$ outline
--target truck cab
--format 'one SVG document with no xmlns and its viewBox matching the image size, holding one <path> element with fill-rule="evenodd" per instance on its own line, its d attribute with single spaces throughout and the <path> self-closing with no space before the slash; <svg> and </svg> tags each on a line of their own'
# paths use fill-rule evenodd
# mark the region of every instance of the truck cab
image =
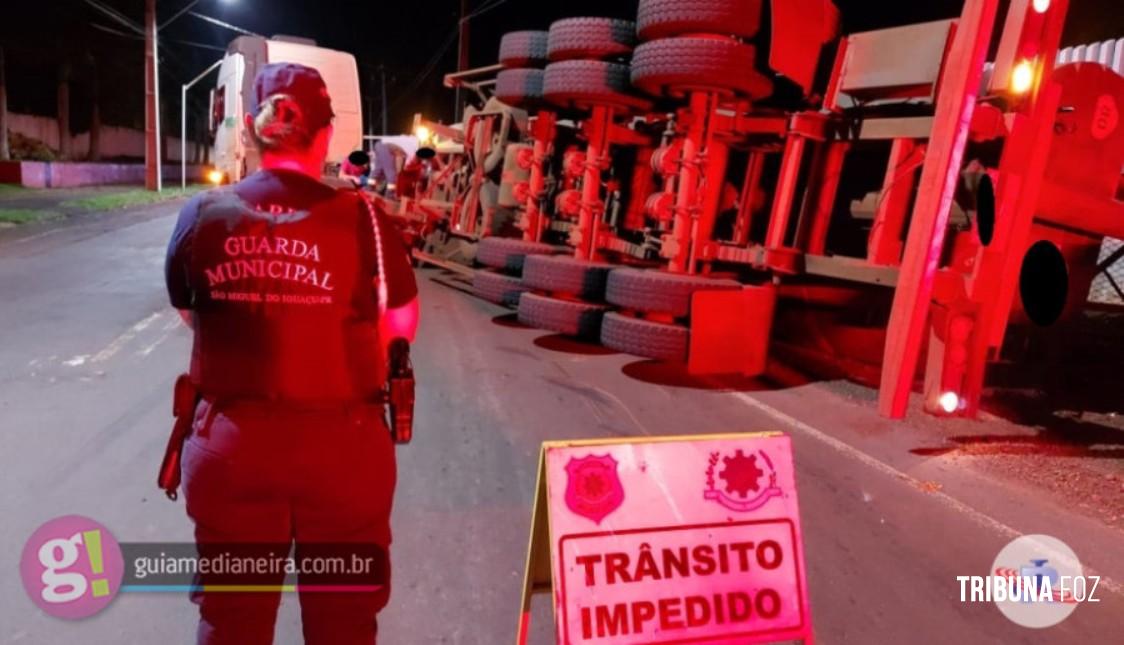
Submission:
<svg viewBox="0 0 1124 645">
<path fill-rule="evenodd" d="M 259 156 L 245 127 L 244 117 L 250 106 L 254 80 L 259 69 L 269 63 L 287 62 L 300 64 L 317 69 L 327 85 L 335 114 L 334 131 L 325 170 L 326 175 L 337 175 L 339 166 L 349 153 L 362 147 L 363 141 L 362 110 L 356 59 L 350 54 L 320 47 L 312 40 L 281 36 L 268 39 L 254 36 L 242 36 L 231 42 L 220 68 L 217 85 L 212 91 L 210 128 L 213 138 L 212 158 L 216 173 L 225 182 L 237 182 L 258 169 Z"/>
</svg>

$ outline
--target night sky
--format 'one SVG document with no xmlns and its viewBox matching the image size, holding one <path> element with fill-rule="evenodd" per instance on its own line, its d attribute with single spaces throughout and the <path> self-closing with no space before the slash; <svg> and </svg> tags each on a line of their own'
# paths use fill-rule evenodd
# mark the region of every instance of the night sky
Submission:
<svg viewBox="0 0 1124 645">
<path fill-rule="evenodd" d="M 202 0 L 194 10 L 264 35 L 285 34 L 314 38 L 322 45 L 354 53 L 359 62 L 365 96 L 374 100 L 372 117 L 379 120 L 377 69 L 385 64 L 389 85 L 391 130 L 404 131 L 416 111 L 447 120 L 452 117 L 453 94 L 441 86 L 441 76 L 456 66 L 455 34 L 460 0 L 414 0 L 349 2 L 328 0 Z M 103 122 L 134 127 L 142 125 L 142 43 L 134 37 L 106 32 L 127 30 L 81 0 L 1 0 L 0 39 L 8 58 L 9 109 L 53 116 L 55 109 L 55 84 L 62 63 L 69 61 L 72 74 L 72 121 L 75 132 L 84 129 L 89 118 L 91 78 L 95 73 L 101 84 Z M 471 53 L 473 66 L 494 63 L 500 36 L 511 29 L 545 28 L 556 18 L 581 15 L 635 17 L 637 0 L 470 0 L 470 11 L 501 3 L 472 20 Z M 178 122 L 179 85 L 222 55 L 220 50 L 237 34 L 186 14 L 162 32 L 162 78 L 166 120 Z M 961 0 L 838 0 L 848 32 L 949 17 L 959 13 Z M 1065 44 L 1075 44 L 1124 36 L 1124 13 L 1119 0 L 1072 0 Z M 99 0 L 139 23 L 143 12 L 143 0 Z M 161 22 L 186 5 L 189 0 L 158 0 Z M 205 88 L 193 100 L 206 103 Z"/>
</svg>

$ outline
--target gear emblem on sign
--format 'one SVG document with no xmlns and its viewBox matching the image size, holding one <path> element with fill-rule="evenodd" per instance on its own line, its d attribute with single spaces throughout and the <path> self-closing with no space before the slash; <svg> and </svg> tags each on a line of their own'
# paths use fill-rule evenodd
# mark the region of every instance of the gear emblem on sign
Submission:
<svg viewBox="0 0 1124 645">
<path fill-rule="evenodd" d="M 737 449 L 733 455 L 722 456 L 717 452 L 710 453 L 706 475 L 706 487 L 704 491 L 704 499 L 714 501 L 728 509 L 741 512 L 748 512 L 760 508 L 772 498 L 782 496 L 783 492 L 777 485 L 777 474 L 770 458 L 764 451 L 751 452 L 748 456 L 743 449 Z M 720 489 L 718 479 L 724 480 L 725 486 Z M 720 463 L 724 466 L 721 472 L 717 472 Z"/>
<path fill-rule="evenodd" d="M 736 494 L 743 498 L 748 497 L 750 492 L 756 492 L 760 490 L 759 480 L 765 473 L 757 465 L 757 455 L 746 456 L 740 448 L 733 456 L 726 456 L 722 460 L 726 468 L 720 473 L 720 477 L 726 481 L 726 492 Z"/>
</svg>

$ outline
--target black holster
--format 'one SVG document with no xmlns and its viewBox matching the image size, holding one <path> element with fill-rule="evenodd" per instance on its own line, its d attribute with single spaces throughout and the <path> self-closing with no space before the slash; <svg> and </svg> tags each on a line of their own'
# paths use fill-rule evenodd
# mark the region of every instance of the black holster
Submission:
<svg viewBox="0 0 1124 645">
<path fill-rule="evenodd" d="M 415 380 L 410 355 L 410 347 L 407 340 L 399 338 L 391 342 L 388 349 L 389 367 L 386 400 L 389 417 L 388 426 L 395 443 L 406 444 L 412 440 L 415 397 Z"/>
<path fill-rule="evenodd" d="M 158 476 L 158 487 L 164 491 L 168 498 L 174 501 L 178 498 L 178 490 L 181 480 L 181 469 L 183 445 L 191 432 L 195 410 L 200 398 L 197 390 L 187 374 L 182 374 L 176 379 L 173 401 L 173 415 L 175 419 L 171 435 L 169 438 Z"/>
</svg>

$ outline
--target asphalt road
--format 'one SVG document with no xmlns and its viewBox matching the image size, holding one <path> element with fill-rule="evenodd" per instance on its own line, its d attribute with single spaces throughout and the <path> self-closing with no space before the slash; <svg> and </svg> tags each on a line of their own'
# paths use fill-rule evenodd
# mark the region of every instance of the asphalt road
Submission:
<svg viewBox="0 0 1124 645">
<path fill-rule="evenodd" d="M 1103 643 L 1124 634 L 1124 536 L 1116 523 L 1041 481 L 940 449 L 959 435 L 1018 436 L 1034 432 L 999 422 L 939 423 L 917 415 L 899 424 L 877 418 L 871 391 L 838 382 L 784 387 L 753 382 L 718 390 L 667 383 L 634 358 L 573 347 L 539 331 L 512 327 L 502 310 L 433 281 L 438 271 L 421 271 L 423 324 L 414 357 L 420 382 L 416 442 L 401 450 L 395 515 L 394 598 L 381 619 L 382 643 L 455 643 L 493 645 L 514 640 L 539 443 L 551 439 L 780 430 L 793 436 L 814 626 L 819 643 L 957 643 Z M 107 611 L 77 624 L 58 621 L 33 608 L 15 573 L 22 543 L 42 521 L 75 512 L 101 520 L 121 541 L 184 541 L 191 535 L 182 505 L 166 501 L 152 483 L 168 431 L 171 382 L 186 365 L 190 336 L 166 305 L 160 269 L 175 207 L 161 207 L 0 234 L 0 566 L 0 643 L 178 643 L 192 640 L 196 611 L 183 594 L 122 594 Z M 983 575 L 1007 541 L 1023 533 L 1046 533 L 1066 541 L 1102 581 L 1099 604 L 1084 604 L 1061 626 L 1033 631 L 1010 623 L 991 604 L 961 604 L 955 575 Z M 1104 456 L 1062 454 L 1052 466 L 1103 476 L 1120 492 L 1119 451 Z M 276 642 L 300 643 L 295 598 L 285 597 Z M 551 642 L 549 598 L 536 600 L 531 642 Z"/>
</svg>

